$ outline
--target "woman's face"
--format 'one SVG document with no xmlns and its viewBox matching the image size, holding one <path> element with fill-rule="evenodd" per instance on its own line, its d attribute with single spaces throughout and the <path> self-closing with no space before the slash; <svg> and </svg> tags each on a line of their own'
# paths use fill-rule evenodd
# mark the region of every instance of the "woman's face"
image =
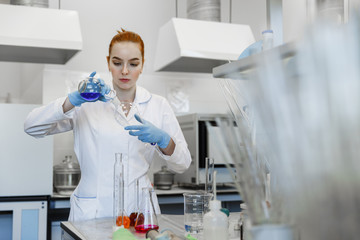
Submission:
<svg viewBox="0 0 360 240">
<path fill-rule="evenodd" d="M 120 42 L 113 45 L 108 61 L 108 66 L 110 71 L 112 75 L 114 88 L 117 88 L 123 90 L 128 90 L 136 88 L 136 82 L 143 69 L 142 59 L 142 55 L 138 43 L 128 42 Z"/>
</svg>

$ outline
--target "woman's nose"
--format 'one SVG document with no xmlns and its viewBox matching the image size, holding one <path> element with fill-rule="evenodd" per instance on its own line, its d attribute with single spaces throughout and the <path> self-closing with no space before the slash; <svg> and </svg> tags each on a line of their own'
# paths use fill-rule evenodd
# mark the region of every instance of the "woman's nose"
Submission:
<svg viewBox="0 0 360 240">
<path fill-rule="evenodd" d="M 122 70 L 122 74 L 124 75 L 128 74 L 128 69 L 126 65 L 127 64 L 124 64 Z"/>
</svg>

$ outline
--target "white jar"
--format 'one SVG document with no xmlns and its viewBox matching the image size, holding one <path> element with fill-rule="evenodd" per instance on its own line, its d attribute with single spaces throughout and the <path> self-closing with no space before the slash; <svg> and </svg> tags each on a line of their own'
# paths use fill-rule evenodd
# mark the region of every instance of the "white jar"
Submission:
<svg viewBox="0 0 360 240">
<path fill-rule="evenodd" d="M 229 238 L 228 227 L 228 220 L 226 214 L 221 211 L 220 212 L 221 206 L 221 202 L 217 200 L 214 200 L 210 202 L 210 211 L 204 215 L 203 221 L 204 233 L 203 235 L 205 240 L 228 240 Z"/>
</svg>

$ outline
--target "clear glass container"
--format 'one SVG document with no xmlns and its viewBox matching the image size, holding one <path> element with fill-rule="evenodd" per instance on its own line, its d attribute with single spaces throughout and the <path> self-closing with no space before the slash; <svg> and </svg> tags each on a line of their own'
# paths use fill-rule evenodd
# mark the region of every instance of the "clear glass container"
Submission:
<svg viewBox="0 0 360 240">
<path fill-rule="evenodd" d="M 140 210 L 139 209 L 139 199 L 140 201 L 139 194 L 139 179 L 136 179 L 134 187 L 134 197 L 135 201 L 134 208 L 131 213 L 129 219 L 130 217 L 130 226 L 132 226 L 134 227 Z"/>
<path fill-rule="evenodd" d="M 87 78 L 81 81 L 78 86 L 78 90 L 82 98 L 88 101 L 95 101 L 101 97 L 101 93 L 102 87 L 98 78 L 91 77 L 87 77 Z M 111 100 L 115 98 L 116 94 L 115 90 L 110 90 L 110 92 L 104 96 L 106 100 Z"/>
<path fill-rule="evenodd" d="M 148 230 L 153 229 L 157 230 L 159 227 L 157 217 L 155 211 L 155 210 L 152 199 L 152 195 L 154 191 L 153 188 L 142 188 L 142 199 L 140 207 L 140 213 L 137 218 L 135 225 L 135 228 L 136 232 L 142 233 L 146 233 Z"/>
<path fill-rule="evenodd" d="M 113 196 L 114 226 L 114 231 L 115 231 L 122 226 L 125 228 L 129 228 L 130 226 L 130 219 L 124 208 L 124 169 L 122 161 L 122 154 L 120 153 L 115 153 L 114 175 L 114 192 Z"/>
<path fill-rule="evenodd" d="M 207 193 L 184 193 L 184 218 L 185 230 L 187 233 L 194 234 L 199 234 L 202 232 L 203 228 L 203 217 L 205 213 L 209 211 L 209 203 L 213 196 L 213 194 Z"/>
</svg>

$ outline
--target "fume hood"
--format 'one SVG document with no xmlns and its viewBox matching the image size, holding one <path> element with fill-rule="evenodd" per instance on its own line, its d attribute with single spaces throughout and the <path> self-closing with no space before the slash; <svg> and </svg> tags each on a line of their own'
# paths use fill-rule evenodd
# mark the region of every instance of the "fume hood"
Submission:
<svg viewBox="0 0 360 240">
<path fill-rule="evenodd" d="M 19 62 L 58 64 L 64 64 L 82 49 L 82 39 L 79 18 L 77 11 L 33 7 L 12 5 L 4 4 L 0 4 L 0 61 Z"/>
<path fill-rule="evenodd" d="M 178 18 L 174 18 L 160 28 L 158 37 L 155 61 L 155 71 L 185 72 L 202 73 L 212 73 L 212 69 L 217 66 L 227 63 L 232 60 L 236 60 L 242 51 L 255 41 L 251 28 L 247 25 L 208 21 L 187 19 Z"/>
</svg>

